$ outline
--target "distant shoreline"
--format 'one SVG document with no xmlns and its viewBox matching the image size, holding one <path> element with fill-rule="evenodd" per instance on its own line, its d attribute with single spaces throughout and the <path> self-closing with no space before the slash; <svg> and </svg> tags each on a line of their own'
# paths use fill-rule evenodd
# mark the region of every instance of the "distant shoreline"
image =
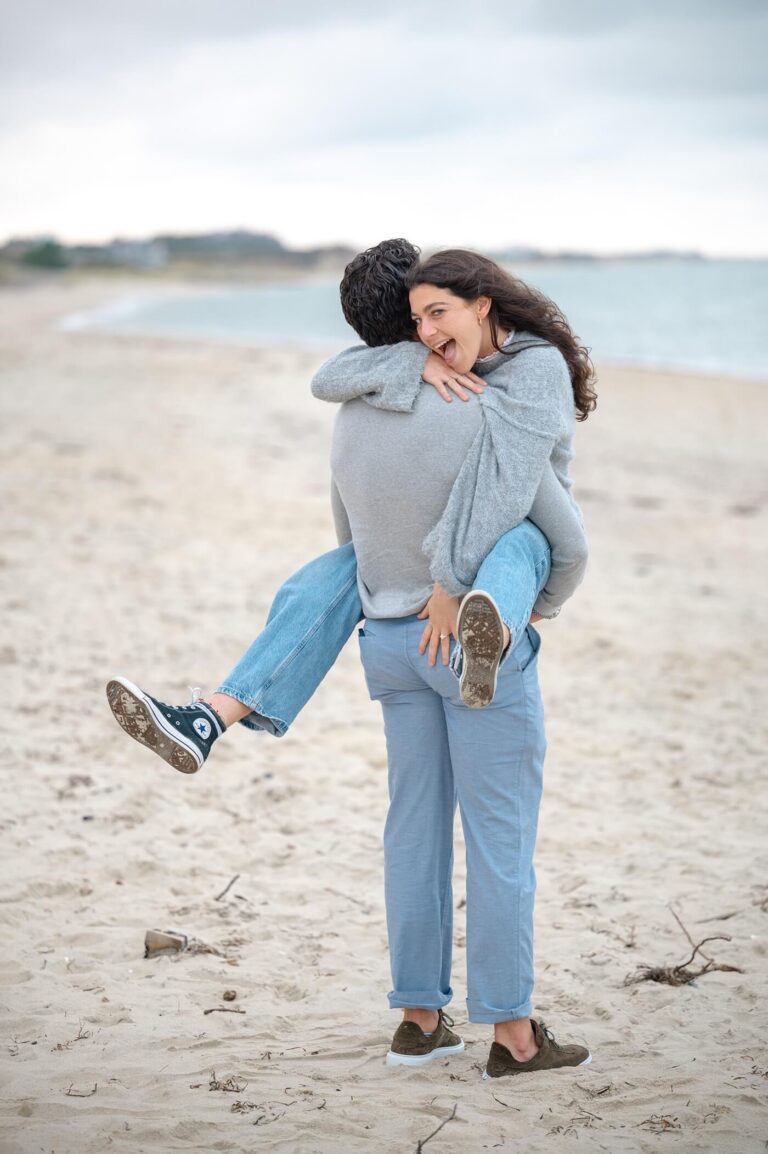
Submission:
<svg viewBox="0 0 768 1154">
<path fill-rule="evenodd" d="M 88 299 L 85 307 L 72 309 L 55 319 L 56 328 L 66 333 L 113 335 L 118 337 L 260 349 L 292 348 L 329 354 L 357 340 L 343 322 L 338 309 L 335 274 L 317 272 L 309 275 L 265 276 L 250 280 L 214 279 L 172 279 L 130 275 L 126 277 L 89 277 L 79 273 L 70 286 L 83 285 Z M 705 347 L 700 355 L 688 347 L 654 347 L 651 334 L 640 347 L 633 347 L 628 337 L 626 354 L 621 348 L 599 346 L 598 329 L 607 323 L 593 304 L 592 324 L 582 324 L 583 332 L 593 334 L 594 358 L 601 366 L 635 367 L 646 371 L 757 381 L 768 381 L 768 370 L 755 355 L 741 363 L 730 359 L 730 344 L 721 342 L 715 352 Z M 552 271 L 573 280 L 579 270 L 561 265 Z M 68 279 L 44 278 L 50 287 L 57 283 L 65 292 Z M 603 277 L 592 269 L 586 284 Z M 633 267 L 647 277 L 650 271 L 646 265 Z"/>
</svg>

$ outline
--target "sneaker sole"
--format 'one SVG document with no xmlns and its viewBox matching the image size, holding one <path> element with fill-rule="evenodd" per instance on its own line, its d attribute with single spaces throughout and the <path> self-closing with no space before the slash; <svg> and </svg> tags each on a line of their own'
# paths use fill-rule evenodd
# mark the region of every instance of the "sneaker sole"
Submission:
<svg viewBox="0 0 768 1154">
<path fill-rule="evenodd" d="M 579 1067 L 591 1064 L 593 1059 L 590 1052 L 587 1057 L 581 1062 L 571 1067 L 566 1066 L 558 1067 L 549 1067 L 548 1069 L 565 1069 L 570 1068 L 575 1069 Z M 495 1078 L 492 1079 L 486 1069 L 482 1076 L 483 1080 L 498 1080 Z M 541 1071 L 524 1071 L 528 1073 L 536 1073 L 547 1072 L 547 1069 Z"/>
<path fill-rule="evenodd" d="M 503 625 L 499 611 L 494 600 L 486 593 L 478 591 L 467 594 L 460 607 L 457 623 L 457 636 L 463 651 L 463 665 L 460 681 L 460 696 L 464 704 L 471 708 L 484 708 L 492 702 L 496 690 L 498 670 L 503 651 Z"/>
<path fill-rule="evenodd" d="M 128 735 L 159 756 L 178 771 L 187 774 L 196 773 L 205 761 L 195 746 L 180 734 L 174 732 L 167 721 L 140 688 L 124 678 L 116 678 L 109 681 L 106 688 L 108 704 L 118 723 Z"/>
<path fill-rule="evenodd" d="M 448 1047 L 439 1047 L 425 1055 L 411 1055 L 401 1054 L 390 1050 L 386 1057 L 386 1066 L 400 1066 L 421 1067 L 439 1058 L 464 1051 L 465 1045 L 463 1041 L 459 1045 Z"/>
</svg>

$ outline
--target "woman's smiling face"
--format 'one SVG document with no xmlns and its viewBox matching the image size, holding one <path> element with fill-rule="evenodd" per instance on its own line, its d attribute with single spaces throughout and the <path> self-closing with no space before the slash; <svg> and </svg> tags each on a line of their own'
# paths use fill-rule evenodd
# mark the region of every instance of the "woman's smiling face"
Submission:
<svg viewBox="0 0 768 1154">
<path fill-rule="evenodd" d="M 490 338 L 490 328 L 487 318 L 491 303 L 488 297 L 467 301 L 448 290 L 429 284 L 419 284 L 412 288 L 409 295 L 413 318 L 416 324 L 418 337 L 429 348 L 440 355 L 455 373 L 467 373 L 479 357 L 494 350 Z"/>
</svg>

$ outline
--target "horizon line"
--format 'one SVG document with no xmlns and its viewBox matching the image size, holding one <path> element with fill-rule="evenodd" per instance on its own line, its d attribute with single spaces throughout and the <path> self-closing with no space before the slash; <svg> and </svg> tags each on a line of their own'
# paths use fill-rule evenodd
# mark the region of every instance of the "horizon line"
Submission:
<svg viewBox="0 0 768 1154">
<path fill-rule="evenodd" d="M 339 240 L 314 243 L 302 246 L 286 244 L 276 232 L 240 226 L 172 231 L 168 230 L 133 235 L 116 233 L 108 239 L 63 239 L 55 232 L 20 233 L 16 232 L 0 234 L 0 250 L 12 244 L 56 243 L 64 248 L 103 247 L 118 243 L 138 244 L 155 242 L 161 238 L 231 236 L 237 233 L 268 238 L 277 242 L 285 254 L 339 249 L 357 253 L 371 246 L 361 246 Z M 590 248 L 569 247 L 545 248 L 532 243 L 508 242 L 484 248 L 487 253 L 520 252 L 518 259 L 524 260 L 526 255 L 534 255 L 550 259 L 561 257 L 613 260 L 661 256 L 710 260 L 739 261 L 768 261 L 768 252 L 748 254 L 728 253 L 713 253 L 702 248 L 673 248 L 662 245 L 633 249 L 620 249 L 602 250 Z M 447 248 L 477 248 L 470 244 L 441 244 L 435 245 L 429 244 L 421 246 L 422 251 L 434 252 Z"/>
</svg>

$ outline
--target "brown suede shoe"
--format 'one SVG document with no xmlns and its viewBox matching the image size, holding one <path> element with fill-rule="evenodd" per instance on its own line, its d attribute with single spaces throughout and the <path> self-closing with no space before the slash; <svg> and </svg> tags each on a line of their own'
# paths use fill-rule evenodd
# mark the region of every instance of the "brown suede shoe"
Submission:
<svg viewBox="0 0 768 1154">
<path fill-rule="evenodd" d="M 454 1024 L 453 1020 L 445 1015 L 442 1010 L 438 1010 L 439 1020 L 435 1031 L 427 1036 L 415 1022 L 403 1021 L 394 1034 L 390 1050 L 385 1058 L 388 1066 L 405 1065 L 414 1067 L 423 1066 L 438 1058 L 463 1051 L 465 1047 L 463 1040 L 448 1028 Z"/>
<path fill-rule="evenodd" d="M 499 664 L 504 651 L 503 636 L 503 623 L 498 609 L 491 595 L 481 591 L 470 591 L 462 601 L 458 613 L 456 635 L 463 652 L 463 662 L 460 680 L 460 696 L 464 704 L 472 708 L 482 708 L 491 703 L 495 694 Z"/>
<path fill-rule="evenodd" d="M 535 1040 L 539 1048 L 535 1056 L 527 1062 L 521 1062 L 515 1059 L 507 1047 L 497 1042 L 492 1043 L 484 1078 L 494 1078 L 516 1074 L 573 1066 L 585 1065 L 591 1063 L 592 1057 L 588 1049 L 582 1046 L 574 1044 L 561 1046 L 556 1042 L 552 1033 L 544 1024 L 531 1019 Z"/>
</svg>

